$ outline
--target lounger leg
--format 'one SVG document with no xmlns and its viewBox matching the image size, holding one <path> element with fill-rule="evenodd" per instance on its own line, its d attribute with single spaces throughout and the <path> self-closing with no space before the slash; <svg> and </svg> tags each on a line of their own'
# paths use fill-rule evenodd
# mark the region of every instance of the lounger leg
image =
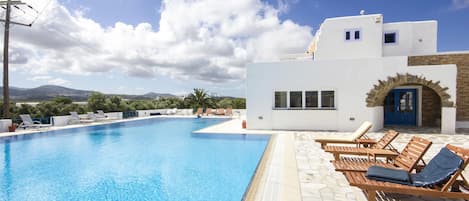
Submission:
<svg viewBox="0 0 469 201">
<path fill-rule="evenodd" d="M 340 160 L 340 154 L 336 152 L 333 153 L 334 158 L 336 161 Z"/>
<path fill-rule="evenodd" d="M 376 191 L 374 190 L 368 190 L 367 193 L 367 200 L 370 201 L 376 201 Z"/>
<path fill-rule="evenodd" d="M 464 178 L 463 174 L 460 175 L 464 183 L 464 185 L 469 186 L 469 184 L 465 177 Z"/>
</svg>

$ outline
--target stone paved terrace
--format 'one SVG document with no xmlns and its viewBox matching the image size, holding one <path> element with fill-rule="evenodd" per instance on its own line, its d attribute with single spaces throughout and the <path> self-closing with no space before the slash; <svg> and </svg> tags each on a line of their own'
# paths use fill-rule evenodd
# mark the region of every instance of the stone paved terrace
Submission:
<svg viewBox="0 0 469 201">
<path fill-rule="evenodd" d="M 355 187 L 351 187 L 344 176 L 340 172 L 336 172 L 330 162 L 333 158 L 332 154 L 326 153 L 320 148 L 320 144 L 314 142 L 314 138 L 318 137 L 346 135 L 350 133 L 340 132 L 304 131 L 256 130 L 251 130 L 241 129 L 241 119 L 233 119 L 233 120 L 198 131 L 201 133 L 225 133 L 268 134 L 277 134 L 281 139 L 276 142 L 285 144 L 274 149 L 273 158 L 281 159 L 274 163 L 270 164 L 269 176 L 272 181 L 264 183 L 265 187 L 264 194 L 255 200 L 270 201 L 274 200 L 291 201 L 295 200 L 310 201 L 330 201 L 334 200 L 343 201 L 363 201 L 367 199 L 361 190 Z M 402 133 L 393 141 L 392 145 L 399 150 L 402 150 L 412 136 L 417 135 L 430 140 L 434 143 L 423 158 L 427 162 L 444 146 L 448 143 L 469 148 L 469 133 L 467 129 L 459 130 L 459 134 L 438 134 L 441 130 L 433 128 L 420 128 L 410 127 L 404 128 L 392 128 Z M 417 197 L 405 195 L 393 194 L 387 194 L 386 197 L 381 197 L 380 201 L 409 201 L 413 200 L 420 201 L 443 201 L 452 199 L 441 199 L 429 197 Z M 298 177 L 291 176 L 290 173 L 283 173 L 285 168 L 279 168 L 279 162 L 289 167 L 287 170 L 297 172 Z M 381 131 L 367 134 L 370 138 L 379 138 L 385 133 Z M 284 152 L 282 146 L 288 147 L 293 146 L 294 151 L 291 155 Z M 299 184 L 299 190 L 295 191 L 289 183 L 293 183 L 296 179 Z M 295 157 L 297 164 L 284 164 L 286 161 L 290 161 L 287 157 Z M 278 175 L 290 175 L 285 181 L 278 181 Z M 301 193 L 301 199 L 291 194 L 293 193 Z M 288 193 L 279 193 L 277 192 L 288 190 Z M 293 136 L 292 141 L 284 139 L 288 139 Z M 468 172 L 463 174 L 469 176 Z M 294 166 L 295 170 L 290 169 Z"/>
<path fill-rule="evenodd" d="M 321 150 L 319 143 L 314 143 L 314 138 L 319 137 L 336 135 L 337 136 L 346 135 L 346 133 L 330 132 L 297 132 L 295 136 L 296 157 L 300 182 L 301 194 L 303 201 L 324 200 L 322 201 L 333 200 L 367 200 L 359 188 L 350 187 L 344 176 L 340 172 L 335 172 L 330 160 L 333 160 L 332 155 Z M 433 145 L 425 155 L 423 159 L 427 162 L 438 152 L 440 148 L 444 146 L 448 143 L 469 148 L 469 135 L 459 134 L 455 135 L 433 134 L 415 134 L 415 129 L 412 134 L 406 133 L 401 133 L 398 137 L 391 145 L 401 151 L 413 135 L 418 135 L 432 141 Z M 450 199 L 439 199 L 431 197 L 418 197 L 406 195 L 392 194 L 387 195 L 378 199 L 385 201 L 398 200 L 407 201 L 414 200 L 419 201 L 452 200 Z M 368 136 L 374 138 L 379 138 L 384 134 L 380 132 L 378 133 L 369 133 Z M 469 175 L 467 172 L 463 175 Z"/>
</svg>

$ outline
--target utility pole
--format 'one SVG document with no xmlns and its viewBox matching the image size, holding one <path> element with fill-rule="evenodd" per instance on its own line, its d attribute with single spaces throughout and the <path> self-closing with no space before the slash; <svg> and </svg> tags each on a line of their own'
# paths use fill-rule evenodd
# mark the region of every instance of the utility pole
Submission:
<svg viewBox="0 0 469 201">
<path fill-rule="evenodd" d="M 9 64 L 9 59 L 8 61 L 9 53 L 9 34 L 10 24 L 22 25 L 23 26 L 29 26 L 29 27 L 33 24 L 25 24 L 16 22 L 12 22 L 10 19 L 11 11 L 11 5 L 15 6 L 25 4 L 24 2 L 18 1 L 6 0 L 8 1 L 0 1 L 0 5 L 6 9 L 6 13 L 5 20 L 0 20 L 0 22 L 4 22 L 4 40 L 3 63 L 3 118 L 10 118 L 9 105 L 9 70 L 8 72 Z"/>
</svg>

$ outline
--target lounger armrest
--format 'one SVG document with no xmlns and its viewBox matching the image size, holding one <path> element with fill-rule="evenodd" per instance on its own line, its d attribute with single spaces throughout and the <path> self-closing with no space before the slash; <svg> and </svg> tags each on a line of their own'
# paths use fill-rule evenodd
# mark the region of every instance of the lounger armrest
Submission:
<svg viewBox="0 0 469 201">
<path fill-rule="evenodd" d="M 33 124 L 43 124 L 39 121 L 33 121 Z"/>
<path fill-rule="evenodd" d="M 321 147 L 323 148 L 329 144 L 351 144 L 362 145 L 362 144 L 370 146 L 377 143 L 377 141 L 373 139 L 359 139 L 363 141 L 354 140 L 356 141 L 354 141 L 338 139 L 315 139 L 315 142 L 321 143 Z"/>
</svg>

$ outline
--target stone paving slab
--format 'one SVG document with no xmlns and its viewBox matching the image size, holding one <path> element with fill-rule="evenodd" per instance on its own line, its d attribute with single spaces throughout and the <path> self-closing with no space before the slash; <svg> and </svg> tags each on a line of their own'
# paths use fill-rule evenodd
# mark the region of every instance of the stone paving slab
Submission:
<svg viewBox="0 0 469 201">
<path fill-rule="evenodd" d="M 330 162 L 333 158 L 332 154 L 326 153 L 320 148 L 320 144 L 314 142 L 314 138 L 318 137 L 335 136 L 343 136 L 351 133 L 331 132 L 297 132 L 295 136 L 296 157 L 300 182 L 301 194 L 303 201 L 316 200 L 337 200 L 341 201 L 352 200 L 367 200 L 363 193 L 359 188 L 349 186 L 348 182 L 342 173 L 334 171 L 334 167 Z M 414 134 L 402 133 L 393 141 L 392 145 L 399 150 L 403 149 L 413 135 L 417 135 L 430 140 L 434 143 L 423 158 L 428 162 L 442 147 L 449 143 L 458 146 L 469 148 L 469 135 L 464 135 L 460 134 L 456 135 L 430 134 Z M 459 200 L 457 199 L 445 199 L 425 197 L 419 197 L 407 195 L 395 194 L 385 194 L 378 198 L 378 200 L 395 201 L 428 201 Z M 372 133 L 366 134 L 372 138 L 379 138 L 383 135 L 382 131 L 378 133 Z M 465 177 L 469 176 L 468 172 L 464 172 Z"/>
</svg>

